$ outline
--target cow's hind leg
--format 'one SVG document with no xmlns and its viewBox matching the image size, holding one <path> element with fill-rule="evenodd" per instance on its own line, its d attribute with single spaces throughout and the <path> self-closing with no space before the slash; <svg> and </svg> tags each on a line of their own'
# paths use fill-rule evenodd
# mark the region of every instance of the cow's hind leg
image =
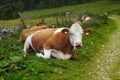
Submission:
<svg viewBox="0 0 120 80">
<path fill-rule="evenodd" d="M 51 49 L 49 50 L 44 49 L 44 54 L 40 53 L 36 53 L 36 56 L 41 57 L 45 59 L 46 59 L 50 58 L 51 54 Z"/>
<path fill-rule="evenodd" d="M 28 54 L 29 48 L 31 41 L 31 37 L 33 36 L 28 36 L 24 44 L 24 48 L 23 49 L 24 53 L 24 57 L 27 58 Z"/>
</svg>

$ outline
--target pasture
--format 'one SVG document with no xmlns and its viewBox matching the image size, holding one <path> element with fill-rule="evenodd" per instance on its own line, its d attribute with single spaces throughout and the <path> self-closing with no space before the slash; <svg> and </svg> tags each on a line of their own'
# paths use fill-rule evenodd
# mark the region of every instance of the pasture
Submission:
<svg viewBox="0 0 120 80">
<path fill-rule="evenodd" d="M 23 45 L 24 43 L 18 41 L 20 32 L 22 31 L 22 28 L 21 28 L 19 32 L 15 34 L 10 37 L 7 37 L 2 40 L 0 40 L 0 80 L 74 80 L 95 80 L 93 79 L 95 64 L 94 65 L 96 57 L 97 56 L 103 53 L 99 53 L 99 52 L 104 45 L 106 45 L 109 40 L 110 35 L 114 33 L 117 29 L 117 24 L 115 20 L 111 18 L 108 18 L 107 23 L 97 23 L 97 26 L 95 23 L 89 24 L 83 24 L 83 28 L 89 27 L 93 29 L 93 34 L 89 36 L 84 36 L 83 39 L 83 47 L 79 49 L 76 50 L 77 54 L 77 60 L 61 60 L 52 58 L 50 59 L 44 60 L 46 59 L 39 58 L 35 56 L 33 51 L 31 51 L 31 53 L 29 56 L 28 60 L 25 60 L 23 57 Z M 119 16 L 120 12 L 119 13 L 120 8 L 120 4 L 113 4 L 107 1 L 102 1 L 98 2 L 92 3 L 77 5 L 64 7 L 45 10 L 38 11 L 40 10 L 35 11 L 31 11 L 25 12 L 21 14 L 26 23 L 26 25 L 36 25 L 43 17 L 48 25 L 49 24 L 55 23 L 55 18 L 57 15 L 60 19 L 61 18 L 60 15 L 62 11 L 65 12 L 69 11 L 73 13 L 71 14 L 75 14 L 71 17 L 76 17 L 79 15 L 75 15 L 81 13 L 83 13 L 87 12 L 87 11 L 93 15 L 99 15 L 104 12 L 110 12 L 110 16 L 112 16 L 114 14 L 118 16 Z M 10 27 L 22 27 L 22 23 L 21 25 L 20 19 L 16 19 L 18 20 L 0 21 L 0 25 L 2 25 Z M 113 71 L 114 75 L 110 75 L 113 80 L 120 79 L 116 69 L 115 68 L 119 68 L 119 61 L 117 64 L 118 66 L 114 68 Z M 61 25 L 57 27 L 62 27 Z M 117 79 L 116 77 L 117 75 Z"/>
</svg>

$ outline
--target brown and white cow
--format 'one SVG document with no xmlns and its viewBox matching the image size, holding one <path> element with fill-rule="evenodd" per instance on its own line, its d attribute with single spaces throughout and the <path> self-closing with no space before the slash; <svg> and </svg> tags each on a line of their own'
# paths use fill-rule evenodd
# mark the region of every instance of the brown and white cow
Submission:
<svg viewBox="0 0 120 80">
<path fill-rule="evenodd" d="M 84 15 L 83 15 L 81 19 L 82 20 L 84 21 L 82 22 L 88 22 L 93 20 L 90 16 Z"/>
<path fill-rule="evenodd" d="M 29 47 L 30 45 L 35 52 L 36 52 L 36 56 L 41 57 L 45 59 L 47 59 L 51 57 L 51 56 L 59 59 L 76 59 L 76 56 L 75 49 L 78 48 L 82 47 L 82 42 L 83 30 L 81 26 L 77 22 L 73 24 L 72 25 L 70 28 L 56 28 L 48 29 L 40 30 L 29 36 L 27 38 L 24 45 L 24 50 L 23 48 L 25 55 L 24 53 L 24 57 L 27 57 L 28 55 Z"/>
<path fill-rule="evenodd" d="M 24 41 L 27 37 L 28 36 L 33 33 L 39 30 L 48 28 L 48 26 L 46 24 L 38 23 L 37 26 L 36 26 L 26 29 L 23 30 L 20 35 L 19 41 Z"/>
</svg>

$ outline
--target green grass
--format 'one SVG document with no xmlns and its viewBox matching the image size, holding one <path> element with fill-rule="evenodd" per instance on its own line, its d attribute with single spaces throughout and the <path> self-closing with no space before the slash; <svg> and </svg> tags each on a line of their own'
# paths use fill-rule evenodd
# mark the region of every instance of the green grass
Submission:
<svg viewBox="0 0 120 80">
<path fill-rule="evenodd" d="M 113 79 L 111 80 L 119 80 L 120 78 L 120 56 L 119 59 L 116 65 L 114 65 L 114 68 L 111 75 L 109 76 Z"/>
<path fill-rule="evenodd" d="M 20 26 L 21 22 L 20 23 L 20 19 L 16 19 L 14 20 L 0 20 L 0 26 L 5 26 L 11 28 Z"/>
<path fill-rule="evenodd" d="M 99 54 L 98 52 L 103 44 L 104 44 L 108 41 L 108 37 L 116 30 L 116 24 L 113 19 L 109 19 L 107 23 L 108 24 L 99 24 L 99 26 L 94 26 L 90 27 L 93 29 L 93 34 L 89 36 L 84 36 L 83 39 L 83 47 L 80 49 L 78 49 L 76 50 L 77 54 L 77 59 L 76 61 L 68 60 L 60 60 L 52 58 L 47 60 L 40 58 L 36 57 L 32 51 L 30 52 L 28 60 L 24 60 L 23 56 L 23 52 L 22 47 L 23 49 L 23 43 L 19 42 L 18 41 L 19 37 L 19 33 L 10 37 L 4 39 L 0 41 L 0 79 L 7 80 L 91 80 L 91 71 L 93 70 L 94 66 L 94 60 L 95 56 Z M 100 2 L 85 4 L 64 7 L 51 9 L 47 10 L 35 11 L 31 11 L 22 13 L 22 16 L 27 20 L 25 20 L 27 24 L 34 25 L 39 22 L 41 16 L 45 17 L 46 22 L 49 24 L 55 22 L 55 14 L 60 14 L 62 10 L 63 11 L 71 11 L 75 13 L 79 13 L 81 12 L 83 13 L 87 11 L 88 10 L 93 13 L 97 14 L 101 13 L 105 11 L 109 11 L 120 8 L 119 6 L 120 6 L 119 4 L 114 4 L 110 3 L 107 1 L 102 1 Z M 12 25 L 16 24 L 19 19 L 17 20 L 1 22 L 0 25 Z M 28 15 L 30 18 L 31 19 L 26 18 Z M 117 75 L 113 75 L 113 77 L 115 76 L 119 76 Z M 52 16 L 54 17 L 49 17 Z"/>
<path fill-rule="evenodd" d="M 120 78 L 120 55 L 117 55 L 117 57 L 118 57 L 116 62 L 117 62 L 114 66 L 113 64 L 114 67 L 111 72 L 110 77 L 112 80 L 119 80 Z M 120 21 L 119 23 L 120 19 L 120 15 L 118 18 L 118 16 L 114 16 L 117 22 L 117 26 L 120 27 Z M 116 47 L 117 51 L 116 49 L 117 52 L 115 52 L 119 54 L 120 46 L 119 42 L 117 47 L 116 45 L 117 49 Z M 119 37 L 118 38 L 119 40 Z"/>
<path fill-rule="evenodd" d="M 105 12 L 111 12 L 111 10 L 113 10 L 120 9 L 120 4 L 118 4 L 112 3 L 106 0 L 105 1 L 101 1 L 93 3 L 83 4 L 76 5 L 63 7 L 59 8 L 56 8 L 44 10 L 39 10 L 29 11 L 22 13 L 23 18 L 35 18 L 48 17 L 52 16 L 52 17 L 57 15 L 57 16 L 61 14 L 61 12 L 65 12 L 70 11 L 70 12 L 78 14 L 79 13 L 83 13 L 88 11 L 89 12 L 95 14 L 99 14 Z"/>
<path fill-rule="evenodd" d="M 112 30 L 113 32 L 116 28 L 115 29 L 115 24 L 113 20 L 109 19 L 108 23 L 107 25 L 103 24 L 99 26 L 101 27 L 93 27 L 93 31 L 94 31 L 92 35 L 83 37 L 83 46 L 81 49 L 77 49 L 76 51 L 78 55 L 77 59 L 76 61 L 68 60 L 60 60 L 52 58 L 50 59 L 44 60 L 46 59 L 39 58 L 34 55 L 34 52 L 30 52 L 32 53 L 30 54 L 28 60 L 25 60 L 24 61 L 22 47 L 23 49 L 23 43 L 21 43 L 17 41 L 19 36 L 17 34 L 11 37 L 5 39 L 0 42 L 1 49 L 3 49 L 0 54 L 0 69 L 1 79 L 10 80 L 48 80 L 74 80 L 72 79 L 79 80 L 90 80 L 91 78 L 91 77 L 90 73 L 93 67 L 94 57 L 98 54 L 97 52 L 101 47 L 102 44 L 106 44 L 104 43 L 107 42 L 107 38 L 110 34 Z"/>
<path fill-rule="evenodd" d="M 94 14 L 100 14 L 104 12 L 109 12 L 111 14 L 120 14 L 120 4 L 118 3 L 112 3 L 107 0 L 103 0 L 105 1 L 94 2 L 92 3 L 82 4 L 76 5 L 63 7 L 50 9 L 43 10 L 39 10 L 29 11 L 21 13 L 22 18 L 25 19 L 26 25 L 30 25 L 32 26 L 36 25 L 39 21 L 41 21 L 42 18 L 46 20 L 44 21 L 48 24 L 52 23 L 56 23 L 55 21 L 55 17 L 58 16 L 58 18 L 59 18 L 62 12 L 66 12 L 70 11 L 73 14 L 72 17 L 78 17 L 77 13 L 78 14 L 82 14 L 88 12 Z M 2 21 L 1 19 L 0 24 L 0 26 L 5 25 L 3 26 L 12 27 L 19 26 L 21 23 L 20 19 L 15 19 L 17 20 Z"/>
</svg>

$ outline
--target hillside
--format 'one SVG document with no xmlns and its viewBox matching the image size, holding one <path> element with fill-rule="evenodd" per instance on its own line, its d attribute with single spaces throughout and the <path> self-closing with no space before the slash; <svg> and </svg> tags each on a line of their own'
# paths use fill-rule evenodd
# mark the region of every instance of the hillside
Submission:
<svg viewBox="0 0 120 80">
<path fill-rule="evenodd" d="M 112 11 L 120 13 L 120 4 L 118 3 L 112 3 L 107 0 L 103 1 L 93 2 L 89 3 L 76 5 L 63 7 L 59 8 L 56 8 L 44 10 L 39 10 L 31 11 L 23 12 L 22 15 L 25 19 L 26 18 L 29 16 L 30 18 L 34 18 L 47 17 L 48 15 L 48 17 L 52 16 L 52 17 L 57 15 L 58 17 L 61 13 L 62 12 L 68 12 L 68 11 L 73 13 L 73 14 L 77 13 L 76 14 L 88 12 L 95 14 L 100 14 L 104 12 L 109 12 L 110 14 L 113 13 Z"/>
<path fill-rule="evenodd" d="M 60 17 L 61 13 L 70 12 L 72 13 L 74 17 L 78 16 L 79 14 L 83 14 L 87 12 L 94 14 L 100 14 L 104 12 L 108 12 L 111 14 L 109 15 L 114 14 L 120 14 L 120 4 L 118 3 L 112 3 L 107 0 L 103 1 L 102 1 L 91 3 L 81 4 L 77 5 L 69 6 L 58 8 L 49 9 L 43 10 L 39 10 L 29 11 L 21 13 L 21 16 L 24 20 L 25 19 L 26 26 L 27 25 L 32 25 L 32 26 L 39 22 L 42 18 L 44 18 L 47 24 L 55 23 L 55 19 L 56 15 L 58 17 Z M 15 19 L 17 20 L 4 20 L 6 21 L 0 20 L 0 26 L 4 26 L 2 25 L 9 27 L 15 27 L 19 25 L 21 25 L 20 19 Z"/>
<path fill-rule="evenodd" d="M 23 47 L 24 43 L 18 41 L 19 37 L 19 35 L 21 31 L 15 34 L 10 37 L 7 37 L 2 40 L 0 40 L 0 80 L 108 80 L 119 80 L 120 78 L 119 74 L 120 70 L 119 66 L 120 61 L 119 56 L 120 58 L 119 49 L 119 38 L 120 31 L 119 27 L 120 13 L 120 4 L 114 3 L 110 3 L 110 2 L 106 0 L 107 1 L 100 1 L 98 2 L 79 5 L 69 6 L 44 10 L 38 10 L 21 13 L 23 19 L 25 19 L 26 24 L 33 25 L 34 25 L 39 22 L 43 17 L 48 25 L 55 22 L 55 18 L 57 15 L 60 19 L 61 15 L 60 17 L 61 12 L 65 12 L 69 11 L 72 12 L 73 16 L 71 17 L 76 17 L 78 13 L 84 13 L 87 11 L 91 13 L 92 14 L 99 15 L 104 12 L 110 12 L 110 15 L 107 20 L 107 23 L 103 23 L 95 24 L 98 22 L 94 22 L 90 27 L 88 23 L 88 25 L 93 31 L 92 35 L 83 37 L 83 47 L 79 49 L 76 50 L 77 54 L 77 60 L 62 60 L 51 58 L 46 60 L 35 56 L 33 51 L 29 51 L 31 53 L 26 61 L 23 57 Z M 0 21 L 0 25 L 3 25 L 9 27 L 13 27 L 17 26 L 18 27 L 22 27 L 21 24 L 20 19 L 16 19 L 18 20 L 12 20 Z"/>
</svg>

